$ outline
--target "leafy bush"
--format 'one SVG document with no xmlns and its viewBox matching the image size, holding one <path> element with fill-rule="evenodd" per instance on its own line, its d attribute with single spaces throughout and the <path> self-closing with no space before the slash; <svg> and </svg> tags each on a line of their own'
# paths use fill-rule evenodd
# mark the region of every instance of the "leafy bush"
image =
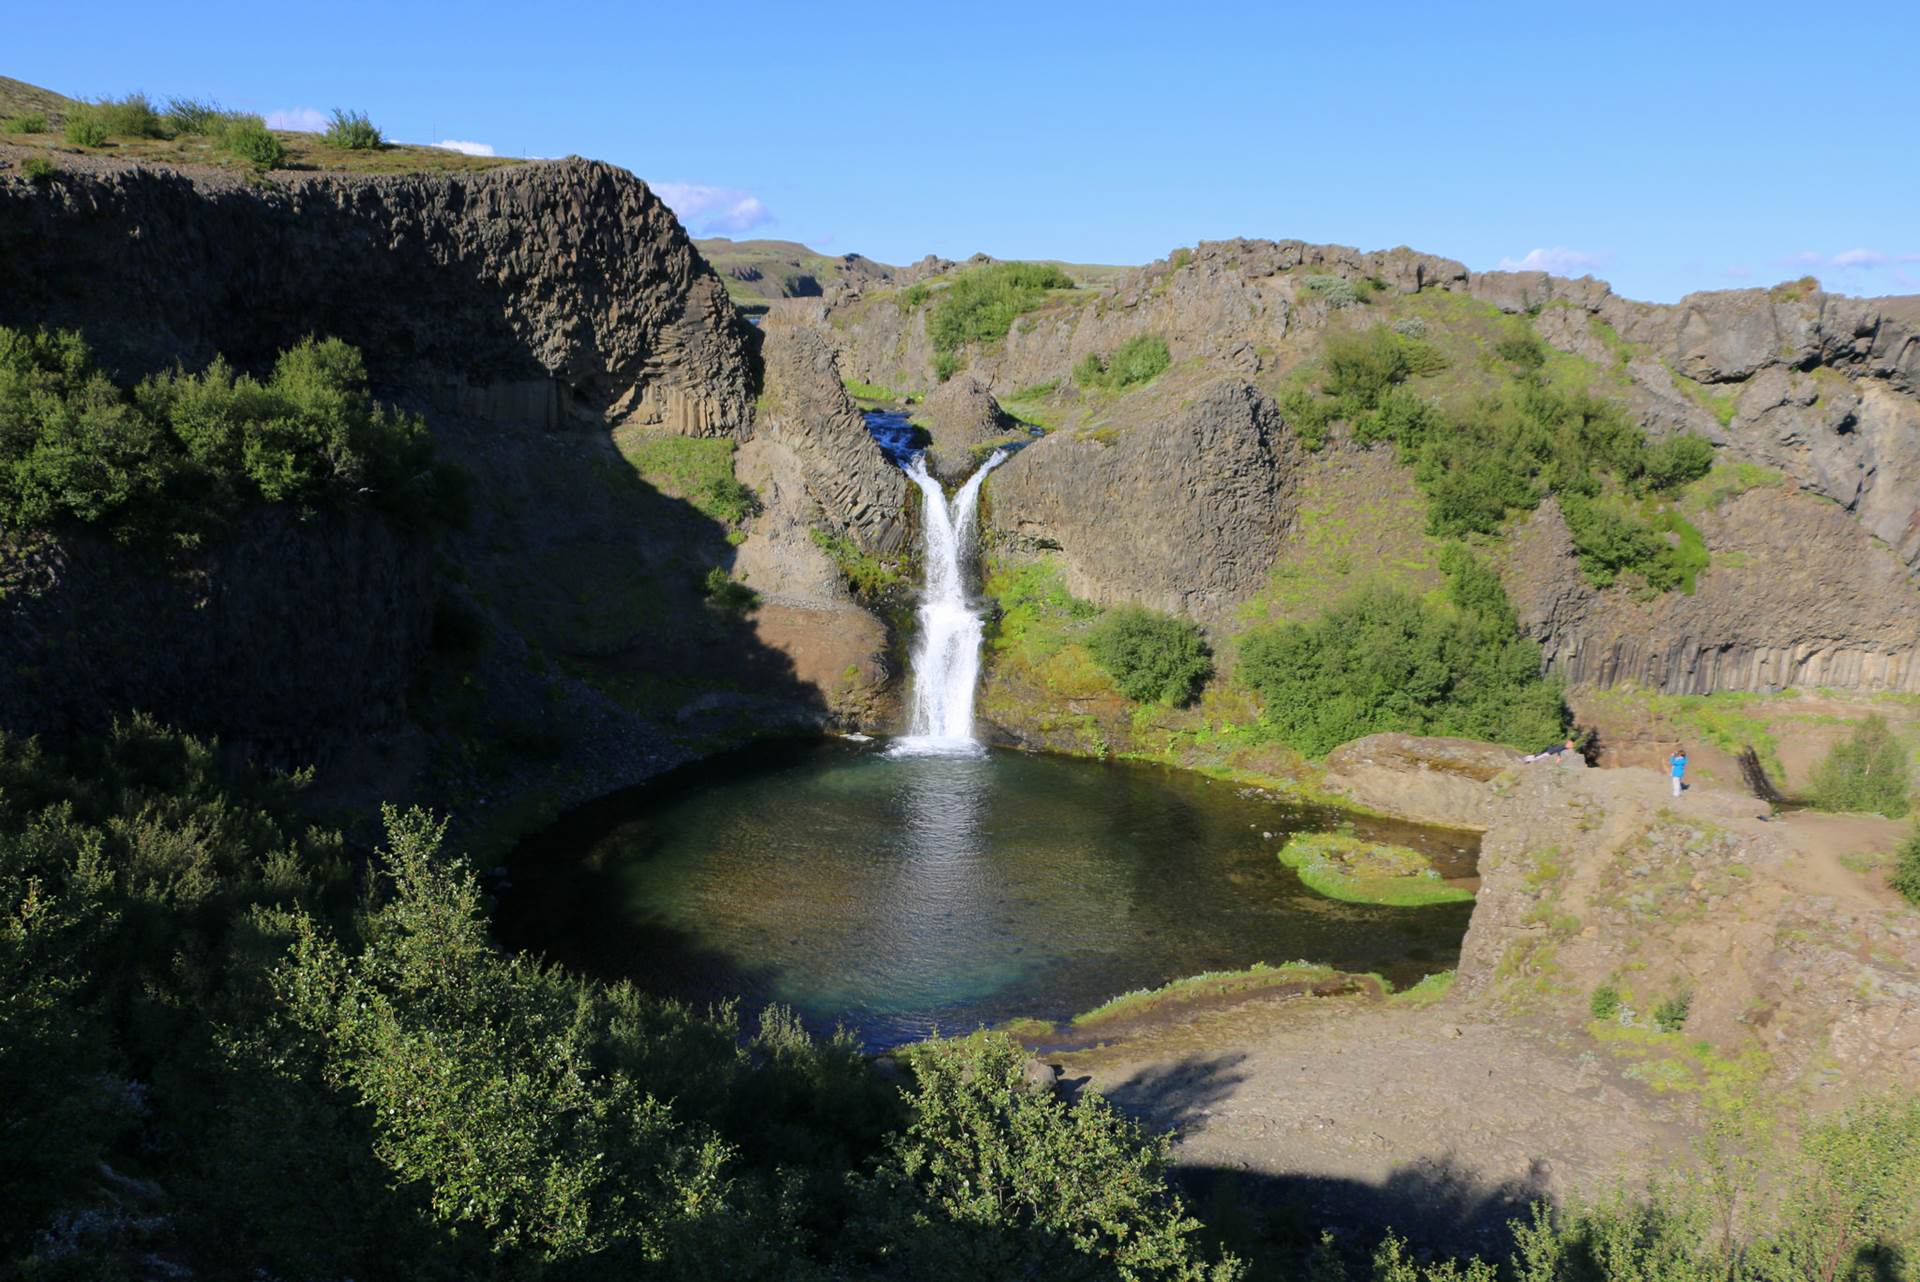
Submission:
<svg viewBox="0 0 1920 1282">
<path fill-rule="evenodd" d="M 1667 438 L 1650 447 L 1646 453 L 1644 477 L 1650 489 L 1671 493 L 1707 475 L 1713 464 L 1713 446 L 1702 437 L 1682 435 Z"/>
<path fill-rule="evenodd" d="M 1679 992 L 1658 1002 L 1650 1014 L 1655 1028 L 1662 1032 L 1675 1033 L 1683 1029 L 1690 1012 L 1691 998 L 1689 994 Z"/>
<path fill-rule="evenodd" d="M 260 171 L 278 168 L 286 163 L 287 147 L 265 125 L 258 116 L 237 115 L 225 119 L 216 125 L 213 136 L 219 148 Z"/>
<path fill-rule="evenodd" d="M 1170 367 L 1170 354 L 1165 340 L 1157 335 L 1141 335 L 1122 343 L 1110 359 L 1090 352 L 1074 368 L 1074 381 L 1082 387 L 1121 390 L 1148 382 Z"/>
<path fill-rule="evenodd" d="M 1122 606 L 1107 610 L 1087 634 L 1084 642 L 1093 659 L 1113 678 L 1123 694 L 1133 701 L 1179 705 L 1188 702 L 1211 671 L 1210 652 L 1198 627 L 1191 622 L 1137 606 Z"/>
<path fill-rule="evenodd" d="M 1890 884 L 1894 890 L 1916 906 L 1920 906 L 1920 822 L 1916 822 L 1915 828 L 1901 845 L 1896 853 L 1894 865 L 1890 878 Z"/>
<path fill-rule="evenodd" d="M 27 157 L 20 162 L 20 172 L 23 177 L 37 184 L 48 182 L 57 172 L 56 166 L 45 156 L 35 155 Z"/>
<path fill-rule="evenodd" d="M 1906 815 L 1910 808 L 1911 778 L 1905 750 L 1892 733 L 1884 717 L 1873 715 L 1860 722 L 1849 739 L 1835 746 L 1814 773 L 1809 796 L 1815 808 L 1829 811 L 1878 813 L 1894 819 Z"/>
<path fill-rule="evenodd" d="M 348 112 L 338 108 L 332 111 L 330 123 L 320 138 L 325 145 L 346 150 L 379 150 L 387 145 L 381 132 L 364 112 Z"/>
<path fill-rule="evenodd" d="M 235 114 L 223 110 L 215 102 L 184 98 L 171 98 L 163 114 L 167 125 L 175 136 L 209 136 L 215 133 L 221 125 Z"/>
<path fill-rule="evenodd" d="M 911 1048 L 910 1121 L 890 1142 L 879 1169 L 861 1184 L 866 1205 L 848 1233 L 857 1258 L 898 1278 L 971 1278 L 1060 1277 L 1223 1282 L 1242 1276 L 1241 1265 L 1230 1258 L 1209 1264 L 1195 1236 L 1201 1227 L 1167 1186 L 1168 1139 L 1154 1138 L 1092 1091 L 1071 1105 L 1023 1084 L 1024 1050 L 1005 1035 L 981 1034 L 963 1041 L 933 1042 Z"/>
<path fill-rule="evenodd" d="M 35 134 L 47 132 L 48 124 L 46 117 L 38 113 L 24 113 L 0 121 L 0 133 L 12 135 L 27 134 Z"/>
<path fill-rule="evenodd" d="M 263 502 L 311 508 L 368 502 L 400 518 L 457 520 L 460 489 L 449 469 L 434 466 L 428 430 L 419 418 L 391 413 L 370 398 L 360 354 L 339 340 L 306 340 L 282 354 L 264 383 L 236 373 L 221 359 L 197 375 L 178 370 L 145 379 L 129 393 L 94 368 L 79 334 L 0 329 L 0 526 L 35 528 L 67 521 L 101 525 L 122 539 L 191 533 L 220 525 L 235 512 Z"/>
<path fill-rule="evenodd" d="M 936 351 L 932 361 L 932 371 L 937 381 L 945 383 L 963 366 L 959 353 L 955 351 Z"/>
<path fill-rule="evenodd" d="M 1446 556 L 1451 601 L 1445 606 L 1433 606 L 1407 593 L 1385 588 L 1363 589 L 1313 621 L 1252 630 L 1241 637 L 1238 679 L 1261 696 L 1261 728 L 1265 734 L 1315 757 L 1363 735 L 1388 731 L 1463 736 L 1531 747 L 1560 738 L 1566 720 L 1559 681 L 1542 679 L 1538 646 L 1516 634 L 1513 612 L 1495 578 L 1462 549 Z"/>
<path fill-rule="evenodd" d="M 1015 318 L 1045 303 L 1050 291 L 1074 289 L 1073 280 L 1060 268 L 1046 264 L 1014 262 L 990 264 L 955 274 L 928 313 L 927 327 L 936 355 L 955 356 L 966 343 L 995 341 L 1006 335 Z M 945 373 L 935 372 L 944 381 L 959 367 L 955 363 Z"/>
<path fill-rule="evenodd" d="M 1340 276 L 1325 274 L 1307 274 L 1301 278 L 1301 288 L 1307 292 L 1323 297 L 1333 309 L 1342 309 L 1359 302 L 1359 293 L 1354 283 Z"/>
<path fill-rule="evenodd" d="M 1611 1021 L 1617 1018 L 1622 1005 L 1622 998 L 1618 989 L 1610 985 L 1602 985 L 1594 990 L 1590 998 L 1589 1009 L 1593 1018 L 1604 1021 Z"/>
<path fill-rule="evenodd" d="M 63 129 L 63 137 L 66 142 L 77 146 L 93 148 L 105 145 L 108 139 L 108 132 L 98 118 L 89 111 L 77 109 L 67 117 Z"/>
<path fill-rule="evenodd" d="M 724 613 L 742 616 L 760 605 L 759 595 L 746 585 L 733 579 L 724 567 L 714 566 L 707 573 L 702 583 L 703 594 L 710 605 Z"/>
<path fill-rule="evenodd" d="M 851 590 L 861 597 L 875 600 L 904 585 L 905 579 L 894 566 L 866 552 L 846 536 L 815 527 L 808 530 L 811 541 L 832 559 Z"/>
</svg>

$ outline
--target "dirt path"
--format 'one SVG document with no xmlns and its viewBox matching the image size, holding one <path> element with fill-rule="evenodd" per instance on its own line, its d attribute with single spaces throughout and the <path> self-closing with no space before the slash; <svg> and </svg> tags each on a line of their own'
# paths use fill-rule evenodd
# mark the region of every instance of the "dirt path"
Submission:
<svg viewBox="0 0 1920 1282">
<path fill-rule="evenodd" d="M 1803 860 L 1789 872 L 1794 884 L 1803 889 L 1877 907 L 1900 907 L 1903 901 L 1888 885 L 1881 866 L 1912 829 L 1910 821 L 1889 819 L 1872 815 L 1838 815 L 1803 810 L 1785 813 L 1778 818 Z"/>
<path fill-rule="evenodd" d="M 1227 1174 L 1240 1194 L 1269 1213 L 1297 1214 L 1305 1222 L 1377 1231 L 1388 1226 L 1462 1249 L 1485 1247 L 1534 1199 L 1600 1192 L 1622 1178 L 1631 1185 L 1686 1155 L 1690 1131 L 1678 1114 L 1598 1056 L 1556 1044 L 1541 1031 L 1476 1019 L 1457 1021 L 1444 1005 L 1423 1012 L 1361 998 L 1259 1000 L 1202 1014 L 1121 1044 L 1059 1056 L 1066 1080 L 1097 1089 L 1151 1127 L 1176 1129 L 1175 1162 L 1204 1199 L 1208 1183 Z"/>
</svg>

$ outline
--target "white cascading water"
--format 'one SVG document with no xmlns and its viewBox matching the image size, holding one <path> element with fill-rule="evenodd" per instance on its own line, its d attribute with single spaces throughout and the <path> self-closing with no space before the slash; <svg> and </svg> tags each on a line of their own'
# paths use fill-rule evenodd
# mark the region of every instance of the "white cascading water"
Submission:
<svg viewBox="0 0 1920 1282">
<path fill-rule="evenodd" d="M 973 754 L 982 750 L 973 733 L 973 711 L 983 633 L 983 618 L 967 597 L 965 575 L 982 480 L 1007 456 L 997 450 L 962 486 L 949 502 L 921 455 L 912 456 L 903 468 L 925 495 L 924 538 L 925 584 L 918 612 L 920 632 L 912 658 L 912 710 L 908 735 L 895 741 L 894 751 L 910 754 Z"/>
</svg>

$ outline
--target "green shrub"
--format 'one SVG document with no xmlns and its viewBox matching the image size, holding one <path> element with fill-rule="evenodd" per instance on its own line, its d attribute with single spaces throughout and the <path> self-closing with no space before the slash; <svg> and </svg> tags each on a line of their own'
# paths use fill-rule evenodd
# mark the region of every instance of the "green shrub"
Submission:
<svg viewBox="0 0 1920 1282">
<path fill-rule="evenodd" d="M 12 135 L 45 133 L 48 129 L 48 121 L 44 115 L 37 113 L 25 113 L 0 120 L 0 133 Z"/>
<path fill-rule="evenodd" d="M 1873 715 L 1860 722 L 1849 739 L 1835 746 L 1814 773 L 1809 798 L 1817 809 L 1844 812 L 1875 812 L 1891 818 L 1903 817 L 1910 809 L 1911 778 L 1906 753 L 1882 716 Z"/>
<path fill-rule="evenodd" d="M 1013 262 L 984 265 L 955 274 L 928 313 L 927 330 L 936 354 L 955 354 L 967 343 L 994 341 L 1004 337 L 1017 317 L 1045 303 L 1050 291 L 1074 289 L 1073 280 L 1057 267 L 1046 264 Z M 938 376 L 944 381 L 957 366 Z"/>
<path fill-rule="evenodd" d="M 1589 1009 L 1593 1018 L 1604 1021 L 1611 1021 L 1617 1018 L 1622 1005 L 1622 998 L 1618 989 L 1610 985 L 1602 985 L 1594 990 L 1590 998 Z"/>
<path fill-rule="evenodd" d="M 89 107 L 110 136 L 131 138 L 164 139 L 172 136 L 167 121 L 144 93 L 133 93 L 119 99 L 102 99 Z"/>
<path fill-rule="evenodd" d="M 724 613 L 743 616 L 758 606 L 760 602 L 759 595 L 746 585 L 733 579 L 724 567 L 714 566 L 707 573 L 702 582 L 702 591 L 709 604 Z"/>
<path fill-rule="evenodd" d="M 215 102 L 184 98 L 171 98 L 168 103 L 164 115 L 167 126 L 175 136 L 212 136 L 220 126 L 235 114 L 223 110 Z"/>
<path fill-rule="evenodd" d="M 68 115 L 63 130 L 64 141 L 77 146 L 95 148 L 105 145 L 108 139 L 108 131 L 94 113 L 85 109 L 77 109 Z"/>
<path fill-rule="evenodd" d="M 1170 366 L 1170 354 L 1165 340 L 1157 335 L 1142 335 L 1126 341 L 1108 359 L 1090 351 L 1074 368 L 1074 381 L 1084 388 L 1100 388 L 1119 391 L 1149 382 Z"/>
<path fill-rule="evenodd" d="M 1646 453 L 1644 477 L 1649 488 L 1670 494 L 1707 475 L 1713 466 L 1714 450 L 1712 444 L 1703 438 L 1691 435 L 1682 435 L 1667 438 L 1650 447 Z"/>
<path fill-rule="evenodd" d="M 1301 287 L 1304 291 L 1324 298 L 1331 307 L 1337 310 L 1350 306 L 1359 301 L 1359 292 L 1354 283 L 1340 276 L 1327 274 L 1307 274 L 1301 278 Z"/>
<path fill-rule="evenodd" d="M 836 565 L 850 589 L 858 595 L 869 600 L 879 599 L 905 584 L 904 578 L 894 566 L 866 552 L 845 535 L 814 527 L 809 529 L 809 537 Z"/>
<path fill-rule="evenodd" d="M 379 150 L 387 145 L 381 132 L 364 112 L 348 112 L 337 108 L 332 111 L 330 123 L 320 138 L 325 145 L 344 150 Z"/>
<path fill-rule="evenodd" d="M 1920 906 L 1920 821 L 1916 821 L 1915 827 L 1896 852 L 1894 866 L 1890 876 L 1890 884 L 1894 890 L 1916 906 Z"/>
<path fill-rule="evenodd" d="M 194 533 L 223 524 L 236 512 L 261 503 L 310 508 L 368 503 L 400 518 L 457 521 L 460 489 L 450 470 L 435 465 L 426 424 L 417 417 L 391 413 L 370 398 L 360 354 L 339 340 L 306 340 L 282 354 L 264 383 L 236 373 L 221 359 L 197 375 L 178 370 L 148 378 L 127 392 L 93 367 L 83 340 L 75 333 L 0 329 L 0 526 L 36 528 L 68 521 L 101 525 L 123 539 Z"/>
<path fill-rule="evenodd" d="M 1442 607 L 1393 589 L 1364 588 L 1316 619 L 1251 630 L 1242 636 L 1237 678 L 1260 696 L 1262 733 L 1316 757 L 1363 735 L 1388 731 L 1461 736 L 1531 747 L 1560 739 L 1566 718 L 1559 681 L 1541 678 L 1539 647 L 1515 633 L 1514 615 L 1495 579 L 1462 550 L 1447 556 L 1452 600 Z"/>
<path fill-rule="evenodd" d="M 22 160 L 19 165 L 21 176 L 37 184 L 48 182 L 55 174 L 58 169 L 49 158 L 39 155 L 33 155 Z"/>
<path fill-rule="evenodd" d="M 287 150 L 279 138 L 268 129 L 258 116 L 241 116 L 227 117 L 216 126 L 213 136 L 219 148 L 260 172 L 281 167 L 286 162 Z"/>
<path fill-rule="evenodd" d="M 962 367 L 962 359 L 957 351 L 936 351 L 932 361 L 932 370 L 936 380 L 943 383 L 951 379 Z"/>
<path fill-rule="evenodd" d="M 1679 993 L 1668 997 L 1656 1004 L 1651 1014 L 1654 1027 L 1662 1032 L 1673 1033 L 1682 1031 L 1690 1012 L 1691 998 L 1689 994 Z"/>
<path fill-rule="evenodd" d="M 1108 610 L 1086 634 L 1085 644 L 1093 659 L 1113 678 L 1123 694 L 1133 701 L 1179 705 L 1187 703 L 1211 671 L 1211 655 L 1201 631 L 1193 622 L 1135 606 L 1121 606 Z"/>
</svg>

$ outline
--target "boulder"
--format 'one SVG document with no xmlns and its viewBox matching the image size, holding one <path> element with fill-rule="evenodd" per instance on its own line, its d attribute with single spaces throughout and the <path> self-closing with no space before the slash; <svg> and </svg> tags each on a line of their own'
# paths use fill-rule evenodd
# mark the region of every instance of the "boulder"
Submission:
<svg viewBox="0 0 1920 1282">
<path fill-rule="evenodd" d="M 972 472 L 986 445 L 1016 443 L 1026 438 L 1001 408 L 984 381 L 974 374 L 963 371 L 933 389 L 927 396 L 916 421 L 932 436 L 927 458 L 932 471 L 944 480 L 956 482 Z"/>
<path fill-rule="evenodd" d="M 1483 828 L 1490 820 L 1493 794 L 1485 784 L 1520 763 L 1522 754 L 1512 748 L 1468 739 L 1384 733 L 1364 737 L 1335 749 L 1327 758 L 1325 785 L 1372 808 L 1428 822 Z"/>
</svg>

